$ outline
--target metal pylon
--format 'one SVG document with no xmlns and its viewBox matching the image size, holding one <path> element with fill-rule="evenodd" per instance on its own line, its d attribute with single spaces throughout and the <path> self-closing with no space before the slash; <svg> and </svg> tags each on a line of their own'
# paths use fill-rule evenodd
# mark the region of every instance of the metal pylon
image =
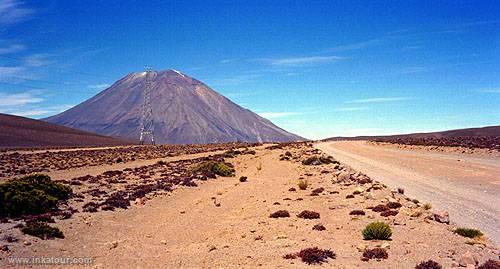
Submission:
<svg viewBox="0 0 500 269">
<path fill-rule="evenodd" d="M 145 80 L 144 95 L 144 99 L 142 107 L 141 125 L 140 136 L 140 144 L 144 144 L 144 141 L 148 135 L 151 139 L 151 144 L 155 145 L 154 136 L 154 125 L 152 107 L 151 99 L 152 79 L 153 73 L 154 73 L 150 67 L 146 67 L 145 72 Z"/>
</svg>

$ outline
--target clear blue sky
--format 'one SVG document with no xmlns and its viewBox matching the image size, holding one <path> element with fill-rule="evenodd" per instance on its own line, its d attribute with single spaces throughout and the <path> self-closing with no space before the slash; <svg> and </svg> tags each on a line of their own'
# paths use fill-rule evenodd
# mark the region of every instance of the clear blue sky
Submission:
<svg viewBox="0 0 500 269">
<path fill-rule="evenodd" d="M 380 134 L 435 130 L 500 124 L 500 5 L 497 1 L 208 1 L 37 1 L 0 0 L 0 112 L 17 114 L 35 118 L 48 116 L 82 102 L 130 72 L 142 70 L 145 64 L 158 70 L 175 69 L 200 80 L 235 102 L 268 118 L 283 128 L 309 138 L 321 138 L 330 136 Z"/>
</svg>

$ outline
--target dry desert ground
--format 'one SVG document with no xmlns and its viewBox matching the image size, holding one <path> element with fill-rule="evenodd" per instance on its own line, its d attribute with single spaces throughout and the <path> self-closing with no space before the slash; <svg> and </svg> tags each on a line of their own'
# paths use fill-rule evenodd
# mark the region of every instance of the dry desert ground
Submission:
<svg viewBox="0 0 500 269">
<path fill-rule="evenodd" d="M 432 260 L 447 268 L 474 268 L 490 259 L 497 261 L 500 251 L 491 240 L 499 239 L 493 228 L 498 228 L 498 183 L 493 176 L 471 186 L 459 172 L 451 180 L 450 195 L 445 194 L 447 181 L 440 172 L 430 175 L 411 166 L 415 156 L 408 156 L 395 166 L 387 155 L 365 152 L 367 160 L 358 158 L 350 150 L 354 147 L 365 147 L 357 142 L 352 145 L 297 143 L 273 145 L 228 145 L 193 151 L 183 149 L 165 154 L 156 151 L 152 154 L 126 153 L 121 161 L 102 164 L 81 159 L 77 168 L 62 162 L 63 169 L 48 166 L 45 172 L 55 180 L 71 186 L 73 193 L 68 202 L 60 208 L 61 212 L 53 214 L 51 226 L 57 227 L 65 234 L 63 239 L 42 239 L 22 233 L 17 225 L 26 221 L 21 218 L 4 220 L 0 225 L 0 245 L 8 247 L 0 251 L 1 268 L 19 267 L 11 262 L 14 257 L 92 257 L 90 268 L 360 268 L 412 268 L 424 261 Z M 193 175 L 192 168 L 206 161 L 223 162 L 235 168 L 235 174 L 229 177 L 200 174 Z M 372 222 L 385 222 L 393 232 L 388 240 L 365 240 L 361 232 Z M 454 233 L 455 227 L 474 224 L 485 232 L 485 236 L 472 239 Z M 475 163 L 462 156 L 460 164 L 485 168 L 471 173 L 490 173 L 498 164 Z M 447 207 L 447 203 L 460 203 L 464 211 L 477 209 L 477 214 L 461 223 L 460 211 Z M 389 171 L 372 169 L 380 164 L 393 165 L 395 173 L 404 173 L 405 177 L 399 181 Z M 315 247 L 330 251 L 319 257 L 312 251 L 296 255 L 302 250 Z M 452 221 L 448 224 L 444 214 L 437 211 L 448 209 Z M 425 164 L 438 168 L 441 164 L 430 158 Z M 15 176 L 16 169 L 4 172 L 4 179 Z M 38 152 L 21 154 L 44 154 L 58 156 L 63 153 Z M 466 188 L 480 197 L 470 197 L 468 193 L 459 193 Z M 372 259 L 362 257 L 376 252 L 382 255 Z M 482 187 L 495 193 L 479 195 Z M 434 188 L 426 186 L 436 179 L 440 180 Z M 305 190 L 298 186 L 298 181 L 307 182 Z M 436 200 L 430 198 L 442 195 L 449 197 Z M 423 203 L 432 201 L 433 209 Z"/>
</svg>

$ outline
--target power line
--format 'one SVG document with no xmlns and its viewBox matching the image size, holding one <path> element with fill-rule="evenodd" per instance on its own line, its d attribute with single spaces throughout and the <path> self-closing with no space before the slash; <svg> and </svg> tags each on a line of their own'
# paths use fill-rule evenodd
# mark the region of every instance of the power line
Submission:
<svg viewBox="0 0 500 269">
<path fill-rule="evenodd" d="M 143 102 L 141 119 L 140 142 L 142 145 L 146 136 L 150 136 L 152 145 L 156 144 L 155 143 L 154 138 L 154 125 L 152 107 L 151 100 L 151 96 L 152 80 L 151 76 L 153 72 L 150 67 L 146 67 L 145 74 L 144 102 Z"/>
</svg>

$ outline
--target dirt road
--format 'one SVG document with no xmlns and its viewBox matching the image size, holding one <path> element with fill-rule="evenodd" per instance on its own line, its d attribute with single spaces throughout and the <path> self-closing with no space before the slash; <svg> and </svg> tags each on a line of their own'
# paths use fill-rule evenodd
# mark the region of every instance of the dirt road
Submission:
<svg viewBox="0 0 500 269">
<path fill-rule="evenodd" d="M 394 188 L 403 187 L 407 195 L 421 201 L 430 202 L 435 210 L 445 210 L 449 212 L 451 220 L 460 225 L 479 228 L 496 244 L 500 245 L 500 158 L 492 156 L 474 156 L 456 153 L 434 152 L 429 152 L 406 149 L 400 149 L 393 147 L 368 143 L 364 141 L 340 141 L 319 143 L 316 147 L 356 169 L 364 172 L 371 177 Z"/>
</svg>

